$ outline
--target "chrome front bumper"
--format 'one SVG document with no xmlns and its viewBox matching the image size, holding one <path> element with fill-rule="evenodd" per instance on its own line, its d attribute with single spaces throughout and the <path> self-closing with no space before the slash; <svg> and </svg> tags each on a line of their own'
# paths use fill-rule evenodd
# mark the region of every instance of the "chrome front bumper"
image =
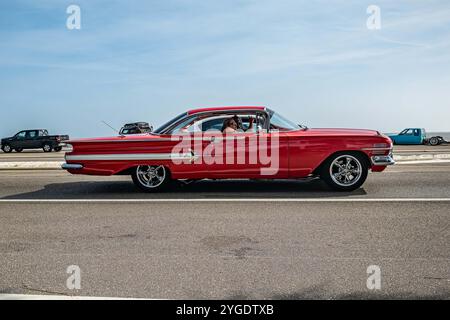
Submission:
<svg viewBox="0 0 450 320">
<path fill-rule="evenodd" d="M 71 164 L 65 163 L 61 165 L 62 169 L 67 170 L 78 170 L 83 169 L 83 165 L 79 164 Z"/>
<path fill-rule="evenodd" d="M 392 154 L 390 155 L 376 155 L 371 157 L 371 161 L 373 165 L 380 166 L 384 166 L 393 165 L 395 164 L 395 160 L 393 158 Z"/>
</svg>

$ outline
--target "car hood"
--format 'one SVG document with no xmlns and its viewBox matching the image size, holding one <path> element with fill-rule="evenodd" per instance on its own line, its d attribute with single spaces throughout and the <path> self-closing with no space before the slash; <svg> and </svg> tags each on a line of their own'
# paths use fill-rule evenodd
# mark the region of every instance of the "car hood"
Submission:
<svg viewBox="0 0 450 320">
<path fill-rule="evenodd" d="M 354 129 L 334 128 L 310 128 L 305 131 L 305 134 L 312 135 L 336 136 L 379 136 L 381 135 L 379 131 L 366 129 Z"/>
</svg>

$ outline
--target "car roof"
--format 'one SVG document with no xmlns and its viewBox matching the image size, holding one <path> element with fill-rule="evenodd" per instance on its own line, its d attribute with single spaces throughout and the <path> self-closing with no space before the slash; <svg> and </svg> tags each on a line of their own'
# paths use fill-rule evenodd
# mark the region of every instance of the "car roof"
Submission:
<svg viewBox="0 0 450 320">
<path fill-rule="evenodd" d="M 212 107 L 204 108 L 192 109 L 188 111 L 188 115 L 204 112 L 222 111 L 247 110 L 263 110 L 266 108 L 263 106 L 223 106 L 219 107 Z"/>
</svg>

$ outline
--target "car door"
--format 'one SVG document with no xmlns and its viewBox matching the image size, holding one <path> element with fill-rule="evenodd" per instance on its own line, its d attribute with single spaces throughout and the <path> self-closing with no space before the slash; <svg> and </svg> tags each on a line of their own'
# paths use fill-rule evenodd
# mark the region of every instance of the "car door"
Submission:
<svg viewBox="0 0 450 320">
<path fill-rule="evenodd" d="M 11 144 L 13 148 L 25 148 L 26 143 L 25 142 L 27 132 L 25 131 L 21 131 L 14 136 L 14 139 Z"/>
<path fill-rule="evenodd" d="M 411 144 L 411 139 L 413 136 L 413 130 L 409 128 L 404 130 L 398 135 L 398 136 L 396 140 L 397 143 L 400 144 Z"/>
<path fill-rule="evenodd" d="M 32 131 L 28 131 L 27 134 L 27 148 L 34 149 L 39 148 L 41 147 L 39 137 L 39 132 L 38 130 L 34 130 Z"/>
<path fill-rule="evenodd" d="M 268 131 L 266 127 L 267 116 L 260 112 L 253 112 L 253 113 L 237 115 L 241 120 L 243 126 L 248 131 L 223 134 L 219 132 L 219 136 L 214 136 L 208 131 L 205 132 L 204 139 L 206 144 L 204 145 L 205 155 L 213 154 L 217 161 L 209 166 L 214 178 L 265 178 L 269 179 L 276 178 L 287 177 L 288 171 L 287 159 L 286 155 L 288 146 L 288 138 L 276 132 Z M 249 128 L 249 118 L 254 118 L 254 124 L 251 130 Z"/>
<path fill-rule="evenodd" d="M 411 129 L 408 129 L 403 138 L 405 139 L 404 142 L 406 144 L 416 144 L 416 141 L 417 139 L 415 135 L 414 129 L 410 128 Z"/>
</svg>

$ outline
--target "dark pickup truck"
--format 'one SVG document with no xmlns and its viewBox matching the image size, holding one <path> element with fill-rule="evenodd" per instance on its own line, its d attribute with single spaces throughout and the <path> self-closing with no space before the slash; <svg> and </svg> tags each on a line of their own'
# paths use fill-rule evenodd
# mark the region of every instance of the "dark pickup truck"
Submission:
<svg viewBox="0 0 450 320">
<path fill-rule="evenodd" d="M 12 152 L 14 149 L 16 152 L 20 152 L 25 149 L 35 149 L 42 148 L 44 152 L 50 152 L 53 150 L 59 152 L 65 144 L 64 141 L 70 140 L 68 135 L 48 135 L 48 131 L 43 129 L 35 129 L 33 130 L 27 130 L 21 131 L 12 137 L 1 139 L 1 149 L 6 153 Z"/>
</svg>

